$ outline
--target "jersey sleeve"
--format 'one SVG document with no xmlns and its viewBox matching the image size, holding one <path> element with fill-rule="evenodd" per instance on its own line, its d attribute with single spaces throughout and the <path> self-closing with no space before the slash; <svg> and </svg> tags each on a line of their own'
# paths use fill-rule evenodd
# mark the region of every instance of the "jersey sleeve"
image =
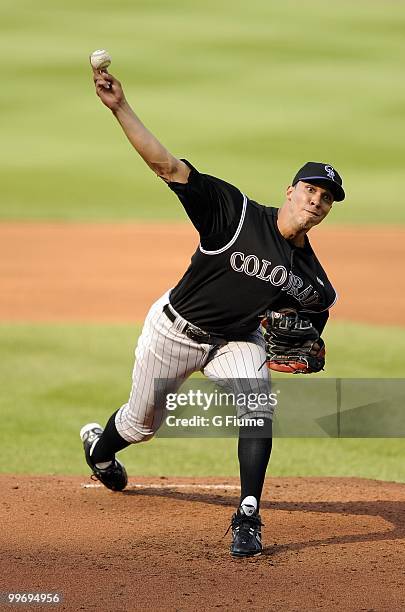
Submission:
<svg viewBox="0 0 405 612">
<path fill-rule="evenodd" d="M 186 160 L 182 160 L 188 165 L 191 170 L 187 184 L 169 182 L 168 186 L 178 197 L 190 219 L 202 238 L 209 238 L 212 245 L 212 239 L 217 235 L 220 243 L 220 236 L 238 224 L 242 213 L 243 201 L 243 194 L 234 186 L 216 177 L 201 173 Z"/>
<path fill-rule="evenodd" d="M 320 335 L 321 335 L 324 329 L 329 317 L 329 310 L 318 313 L 305 313 L 305 317 L 309 319 L 314 327 L 316 328 Z"/>
</svg>

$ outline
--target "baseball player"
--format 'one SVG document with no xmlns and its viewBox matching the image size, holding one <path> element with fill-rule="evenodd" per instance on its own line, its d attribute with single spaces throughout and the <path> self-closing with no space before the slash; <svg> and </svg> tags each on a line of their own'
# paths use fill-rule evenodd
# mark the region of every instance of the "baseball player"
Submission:
<svg viewBox="0 0 405 612">
<path fill-rule="evenodd" d="M 345 195 L 339 173 L 329 164 L 308 161 L 298 172 L 286 190 L 285 201 L 279 209 L 261 205 L 253 201 L 234 186 L 218 178 L 199 172 L 190 162 L 175 158 L 141 122 L 127 102 L 120 82 L 107 72 L 93 69 L 96 93 L 117 119 L 131 144 L 148 165 L 178 197 L 200 237 L 200 243 L 186 272 L 177 285 L 153 304 L 146 318 L 136 350 L 131 393 L 127 402 L 110 417 L 104 429 L 97 423 L 86 424 L 80 432 L 87 462 L 94 476 L 109 489 L 120 491 L 127 485 L 127 473 L 115 454 L 127 446 L 151 439 L 165 418 L 165 395 L 176 390 L 195 371 L 201 371 L 210 379 L 237 391 L 261 391 L 269 388 L 269 369 L 262 364 L 286 371 L 320 371 L 324 362 L 324 345 L 320 336 L 328 318 L 328 310 L 336 300 L 336 293 L 310 245 L 307 234 L 312 227 L 321 223 L 330 211 L 334 202 L 343 200 Z M 231 555 L 239 557 L 256 555 L 262 552 L 261 533 L 260 500 L 266 471 L 272 448 L 270 408 L 265 406 L 252 414 L 258 423 L 261 416 L 261 430 L 254 425 L 241 426 L 238 445 L 241 489 L 240 504 L 231 520 L 232 532 Z M 311 331 L 302 344 L 308 352 L 302 358 L 295 336 L 303 329 Z M 289 353 L 289 331 L 292 338 L 293 359 Z M 266 312 L 264 337 L 260 324 Z M 312 356 L 317 360 L 311 369 Z"/>
</svg>

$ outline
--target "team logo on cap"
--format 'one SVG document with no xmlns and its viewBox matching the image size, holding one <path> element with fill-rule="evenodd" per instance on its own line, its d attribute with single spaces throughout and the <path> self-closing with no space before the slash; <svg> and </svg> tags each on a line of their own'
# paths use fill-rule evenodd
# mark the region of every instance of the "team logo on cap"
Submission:
<svg viewBox="0 0 405 612">
<path fill-rule="evenodd" d="M 329 178 L 334 181 L 335 177 L 335 171 L 333 167 L 329 165 L 325 165 L 325 170 Z"/>
</svg>

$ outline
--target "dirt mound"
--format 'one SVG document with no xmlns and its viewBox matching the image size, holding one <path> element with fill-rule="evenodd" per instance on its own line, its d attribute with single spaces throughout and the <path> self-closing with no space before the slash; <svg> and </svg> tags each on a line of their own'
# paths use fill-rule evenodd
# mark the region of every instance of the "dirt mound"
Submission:
<svg viewBox="0 0 405 612">
<path fill-rule="evenodd" d="M 152 609 L 175 610 L 334 610 L 400 610 L 405 608 L 405 485 L 357 479 L 268 479 L 262 503 L 265 550 L 263 556 L 248 560 L 232 560 L 228 553 L 229 535 L 222 539 L 237 501 L 237 480 L 193 479 L 135 479 L 124 493 L 113 493 L 99 486 L 84 488 L 82 483 L 91 484 L 88 478 L 11 476 L 1 475 L 1 550 L 0 561 L 1 591 L 62 593 L 63 601 L 55 609 L 74 611 L 80 610 L 119 611 Z"/>
<path fill-rule="evenodd" d="M 0 305 L 0 320 L 17 321 L 142 321 L 150 305 L 166 290 L 175 284 L 184 272 L 198 243 L 198 235 L 189 223 L 164 224 L 120 223 L 109 224 L 49 223 L 0 223 L 0 283 L 2 290 Z M 405 277 L 402 269 L 405 258 L 405 229 L 400 228 L 326 227 L 311 230 L 311 242 L 341 298 L 331 312 L 332 318 L 383 324 L 405 325 Z M 378 255 L 374 254 L 378 244 Z"/>
</svg>

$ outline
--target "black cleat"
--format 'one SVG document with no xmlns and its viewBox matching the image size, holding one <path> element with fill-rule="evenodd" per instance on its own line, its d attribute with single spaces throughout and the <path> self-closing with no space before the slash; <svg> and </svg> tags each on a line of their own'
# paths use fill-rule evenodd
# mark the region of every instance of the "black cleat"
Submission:
<svg viewBox="0 0 405 612">
<path fill-rule="evenodd" d="M 123 464 L 118 459 L 114 458 L 112 464 L 105 469 L 101 469 L 95 466 L 91 459 L 90 452 L 95 441 L 99 439 L 103 431 L 102 427 L 96 423 L 89 423 L 80 429 L 80 437 L 83 443 L 86 461 L 88 465 L 91 469 L 94 477 L 98 480 L 106 487 L 114 491 L 121 491 L 126 487 L 128 480 L 126 470 Z"/>
<path fill-rule="evenodd" d="M 238 508 L 237 512 L 233 515 L 231 523 L 232 533 L 232 542 L 230 548 L 232 557 L 248 557 L 260 555 L 263 551 L 261 540 L 261 528 L 262 524 L 260 515 L 256 511 L 254 507 L 246 504 Z"/>
</svg>

